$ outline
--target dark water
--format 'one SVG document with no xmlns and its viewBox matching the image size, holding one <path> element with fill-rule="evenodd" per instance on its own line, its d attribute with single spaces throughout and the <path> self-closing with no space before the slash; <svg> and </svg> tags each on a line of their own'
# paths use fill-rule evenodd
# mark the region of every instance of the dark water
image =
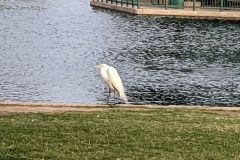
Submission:
<svg viewBox="0 0 240 160">
<path fill-rule="evenodd" d="M 240 106 L 240 22 L 200 20 L 188 20 L 137 16 L 100 9 L 94 9 L 89 6 L 89 1 L 77 0 L 0 0 L 0 101 L 7 101 L 65 102 L 70 103 L 104 103 L 107 93 L 107 89 L 99 74 L 99 70 L 93 67 L 98 64 L 106 63 L 117 68 L 123 80 L 129 100 L 137 104 L 189 105 L 236 106 Z"/>
</svg>

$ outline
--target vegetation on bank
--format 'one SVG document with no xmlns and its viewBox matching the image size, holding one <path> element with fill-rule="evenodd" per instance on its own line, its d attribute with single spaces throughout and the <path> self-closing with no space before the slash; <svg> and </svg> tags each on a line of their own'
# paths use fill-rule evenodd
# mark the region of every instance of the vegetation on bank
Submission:
<svg viewBox="0 0 240 160">
<path fill-rule="evenodd" d="M 62 160 L 95 159 L 113 159 L 117 160 L 126 159 L 174 159 L 172 160 L 181 159 L 200 159 L 204 160 L 217 159 L 221 160 L 232 159 L 240 159 L 240 118 L 239 114 L 219 114 L 210 112 L 205 110 L 191 109 L 145 109 L 133 110 L 113 109 L 109 111 L 97 112 L 90 112 L 39 114 L 41 113 L 0 115 L 0 160 L 21 159 L 21 160 L 34 159 L 51 159 Z"/>
</svg>

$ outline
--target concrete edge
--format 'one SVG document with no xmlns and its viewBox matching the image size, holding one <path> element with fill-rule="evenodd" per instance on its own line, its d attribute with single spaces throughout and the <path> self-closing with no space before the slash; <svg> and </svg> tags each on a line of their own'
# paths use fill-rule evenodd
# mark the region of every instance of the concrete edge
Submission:
<svg viewBox="0 0 240 160">
<path fill-rule="evenodd" d="M 11 102 L 7 101 L 7 102 L 2 101 L 1 103 L 0 101 L 0 107 L 6 107 L 17 106 L 22 107 L 20 106 L 29 107 L 68 107 L 87 108 L 107 108 L 111 107 L 110 105 L 96 104 L 87 104 L 69 103 L 46 103 L 28 102 Z M 229 110 L 240 111 L 240 107 L 224 107 L 200 106 L 196 106 L 172 105 L 167 106 L 155 105 L 139 105 L 125 104 L 121 104 L 115 106 L 117 110 L 117 108 L 140 108 L 159 109 L 163 108 L 168 109 L 179 108 L 188 109 L 198 109 L 217 110 Z"/>
<path fill-rule="evenodd" d="M 0 101 L 0 107 L 5 106 L 20 106 L 20 107 L 22 106 L 27 107 L 25 106 L 30 107 L 81 107 L 79 108 L 85 107 L 94 108 L 98 107 L 102 108 L 104 107 L 108 107 L 108 105 L 96 104 L 86 104 L 70 103 L 56 103 L 40 102 L 25 102 L 9 101 Z"/>
<path fill-rule="evenodd" d="M 203 19 L 201 18 L 210 19 L 218 19 L 235 20 L 240 20 L 240 12 L 230 12 L 208 11 L 204 11 L 198 10 L 194 11 L 182 10 L 173 10 L 175 9 L 168 10 L 150 9 L 144 9 L 142 12 L 143 15 L 153 15 L 173 17 L 178 17 L 182 18 L 187 17 L 192 18 L 196 18 Z"/>
</svg>

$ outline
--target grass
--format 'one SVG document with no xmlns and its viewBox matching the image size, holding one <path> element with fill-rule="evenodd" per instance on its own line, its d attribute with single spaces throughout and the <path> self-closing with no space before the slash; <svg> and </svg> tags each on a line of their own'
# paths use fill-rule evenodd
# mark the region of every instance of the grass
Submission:
<svg viewBox="0 0 240 160">
<path fill-rule="evenodd" d="M 29 159 L 54 159 L 58 160 L 111 159 L 119 160 L 124 159 L 164 159 L 181 159 L 224 160 L 228 159 L 235 160 L 240 159 L 240 115 L 219 115 L 215 113 L 209 113 L 205 111 L 194 109 L 158 109 L 152 110 L 148 109 L 137 111 L 129 111 L 117 109 L 103 112 L 94 112 L 43 114 L 22 114 L 0 115 L 0 160 Z"/>
</svg>

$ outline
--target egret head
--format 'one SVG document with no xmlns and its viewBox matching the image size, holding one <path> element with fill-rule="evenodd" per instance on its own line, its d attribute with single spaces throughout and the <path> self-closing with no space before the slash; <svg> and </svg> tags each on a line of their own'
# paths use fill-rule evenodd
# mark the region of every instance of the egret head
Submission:
<svg viewBox="0 0 240 160">
<path fill-rule="evenodd" d="M 101 64 L 97 66 L 94 66 L 100 69 L 104 67 L 108 67 L 109 66 L 105 64 Z"/>
</svg>

